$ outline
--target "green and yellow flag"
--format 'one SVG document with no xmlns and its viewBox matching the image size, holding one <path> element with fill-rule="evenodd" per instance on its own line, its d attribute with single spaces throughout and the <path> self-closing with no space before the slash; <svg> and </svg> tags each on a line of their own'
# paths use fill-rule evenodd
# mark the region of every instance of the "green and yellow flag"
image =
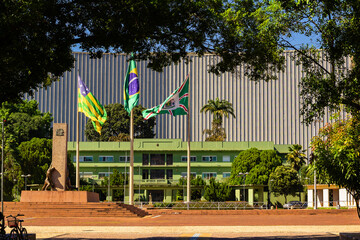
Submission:
<svg viewBox="0 0 360 240">
<path fill-rule="evenodd" d="M 83 113 L 92 120 L 92 123 L 96 131 L 101 135 L 101 131 L 102 127 L 107 119 L 107 114 L 105 109 L 93 95 L 84 83 L 80 78 L 80 76 L 78 76 L 78 111 Z"/>
</svg>

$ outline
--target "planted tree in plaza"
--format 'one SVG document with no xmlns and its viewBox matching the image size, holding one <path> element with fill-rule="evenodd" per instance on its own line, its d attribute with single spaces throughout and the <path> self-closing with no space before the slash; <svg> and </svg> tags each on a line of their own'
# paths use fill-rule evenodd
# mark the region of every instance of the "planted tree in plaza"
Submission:
<svg viewBox="0 0 360 240">
<path fill-rule="evenodd" d="M 221 202 L 225 201 L 230 200 L 231 196 L 232 188 L 226 183 L 221 183 L 215 180 L 215 178 L 210 178 L 210 180 L 209 185 L 205 186 L 204 197 L 207 201 L 217 202 Z"/>
<path fill-rule="evenodd" d="M 281 165 L 276 168 L 274 172 L 270 174 L 269 181 L 268 183 L 270 188 L 271 188 L 271 192 L 274 192 L 276 196 L 282 195 L 286 196 L 285 197 L 285 202 L 287 202 L 287 195 L 291 195 L 295 196 L 297 193 L 302 191 L 303 187 L 301 183 L 297 171 L 292 168 L 287 166 Z"/>
<path fill-rule="evenodd" d="M 239 185 L 244 184 L 244 177 L 246 184 L 254 184 L 267 185 L 270 175 L 276 168 L 282 164 L 281 158 L 280 157 L 275 150 L 270 150 L 260 151 L 255 148 L 251 148 L 251 149 L 243 151 L 235 158 L 232 164 L 230 177 L 229 182 L 234 185 Z M 245 176 L 244 173 L 248 173 Z"/>
<path fill-rule="evenodd" d="M 23 100 L 16 103 L 10 103 L 6 102 L 2 104 L 0 111 L 0 118 L 5 119 L 4 126 L 4 177 L 4 200 L 12 200 L 16 189 L 21 189 L 24 184 L 24 179 L 20 177 L 23 174 L 30 174 L 33 176 L 28 179 L 29 183 L 39 183 L 40 177 L 42 169 L 46 167 L 51 158 L 51 144 L 47 138 L 51 138 L 51 125 L 52 117 L 50 113 L 41 113 L 38 108 L 38 104 L 35 100 L 29 101 Z"/>
<path fill-rule="evenodd" d="M 312 165 L 318 172 L 327 176 L 329 183 L 333 183 L 347 190 L 353 197 L 356 203 L 358 215 L 360 219 L 360 210 L 359 206 L 360 194 L 360 185 L 359 181 L 360 171 L 360 122 L 358 118 L 354 117 L 350 117 L 345 120 L 338 120 L 331 124 L 326 124 L 319 132 L 319 136 L 314 137 L 311 144 L 315 158 Z"/>
<path fill-rule="evenodd" d="M 201 187 L 201 189 L 195 189 L 192 187 L 191 190 L 191 200 L 195 201 L 199 201 L 200 200 L 202 196 L 202 192 L 203 186 L 207 185 L 206 184 L 206 181 L 201 178 L 203 177 L 199 176 L 198 175 L 195 179 L 192 175 L 191 177 L 191 181 L 190 184 L 192 185 L 190 186 Z M 178 189 L 176 193 L 176 200 L 184 200 L 184 190 L 182 189 Z M 187 182 L 187 178 L 185 177 L 181 177 L 177 185 L 178 186 L 186 187 Z"/>
<path fill-rule="evenodd" d="M 128 113 L 125 109 L 123 105 L 118 103 L 115 103 L 104 106 L 107 112 L 107 121 L 105 122 L 101 131 L 101 135 L 95 130 L 92 124 L 90 118 L 87 122 L 85 130 L 85 134 L 88 140 L 93 141 L 129 141 L 130 118 Z M 144 120 L 141 112 L 145 109 L 141 105 L 137 105 L 134 109 L 134 138 L 152 138 L 155 136 L 154 131 L 155 122 L 155 118 L 151 118 L 148 120 Z"/>
<path fill-rule="evenodd" d="M 213 115 L 212 128 L 210 129 L 205 129 L 202 134 L 206 134 L 209 136 L 204 140 L 207 141 L 224 141 L 226 138 L 225 130 L 222 126 L 223 118 L 224 117 L 228 118 L 230 115 L 234 117 L 235 118 L 234 110 L 233 109 L 232 104 L 225 100 L 219 100 L 219 98 L 216 98 L 216 100 L 208 100 L 208 103 L 203 106 L 200 111 L 201 113 L 204 112 L 206 113 L 209 112 Z"/>
</svg>

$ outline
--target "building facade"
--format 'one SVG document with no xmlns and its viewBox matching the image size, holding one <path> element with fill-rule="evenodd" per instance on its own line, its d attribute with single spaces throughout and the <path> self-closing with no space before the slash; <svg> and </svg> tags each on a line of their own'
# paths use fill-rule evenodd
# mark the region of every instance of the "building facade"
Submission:
<svg viewBox="0 0 360 240">
<path fill-rule="evenodd" d="M 206 140 L 202 130 L 211 128 L 212 116 L 208 113 L 200 113 L 200 109 L 206 104 L 208 100 L 217 98 L 226 100 L 233 104 L 235 118 L 225 118 L 223 123 L 227 136 L 226 141 L 232 142 L 263 141 L 278 144 L 301 144 L 306 150 L 312 137 L 322 125 L 330 121 L 330 115 L 326 114 L 323 120 L 308 126 L 302 124 L 299 112 L 301 104 L 298 84 L 303 75 L 301 66 L 295 64 L 294 51 L 286 51 L 284 55 L 286 63 L 284 72 L 277 73 L 278 80 L 267 82 L 261 81 L 257 83 L 249 81 L 245 75 L 244 69 L 241 65 L 235 73 L 225 73 L 218 76 L 208 72 L 210 63 L 218 61 L 216 56 L 207 54 L 202 57 L 189 54 L 189 63 L 181 62 L 165 68 L 161 73 L 153 71 L 147 68 L 147 61 L 142 61 L 137 63 L 140 86 L 140 95 L 139 104 L 147 108 L 158 105 L 164 101 L 169 94 L 177 88 L 189 73 L 190 78 L 189 87 L 191 120 L 190 124 L 192 141 L 200 142 Z M 53 113 L 54 123 L 69 123 L 69 141 L 76 141 L 76 123 L 77 74 L 79 74 L 91 91 L 103 105 L 114 103 L 123 103 L 123 85 L 128 64 L 126 55 L 104 54 L 101 59 L 91 59 L 89 53 L 74 53 L 75 62 L 73 70 L 65 73 L 63 77 L 49 87 L 39 89 L 32 98 L 27 95 L 27 99 L 34 99 L 38 101 L 40 111 Z M 155 118 L 157 122 L 155 130 L 157 139 L 179 139 L 186 140 L 186 117 L 182 116 L 172 117 L 168 115 L 160 115 Z M 84 134 L 85 125 L 87 118 L 80 113 L 80 141 L 86 141 Z M 350 59 L 346 59 L 345 64 L 347 68 L 350 64 Z M 324 62 L 324 67 L 329 69 L 331 65 Z"/>
<path fill-rule="evenodd" d="M 179 179 L 186 176 L 187 172 L 187 143 L 179 139 L 135 139 L 134 146 L 134 178 L 135 200 L 148 200 L 150 193 L 153 201 L 168 202 L 176 201 L 176 194 L 177 190 L 185 189 L 184 193 L 186 194 L 186 186 L 178 186 Z M 271 142 L 191 142 L 190 146 L 191 150 L 191 175 L 195 177 L 199 176 L 208 181 L 212 177 L 221 182 L 230 177 L 231 167 L 233 161 L 241 151 L 251 148 L 256 148 L 260 150 L 276 150 L 281 157 L 285 160 L 289 145 L 277 145 Z M 80 176 L 89 181 L 95 181 L 98 183 L 106 176 L 113 173 L 116 168 L 120 173 L 129 174 L 129 156 L 130 142 L 80 142 Z M 241 191 L 245 186 L 238 186 L 235 195 L 237 201 L 244 200 L 251 202 L 264 202 L 264 186 L 246 186 L 246 194 L 246 199 L 241 199 Z M 68 149 L 71 159 L 75 160 L 76 156 L 76 142 L 68 142 Z M 120 190 L 125 189 L 125 201 L 127 197 L 128 186 L 112 186 L 109 195 L 112 196 L 113 190 Z"/>
</svg>

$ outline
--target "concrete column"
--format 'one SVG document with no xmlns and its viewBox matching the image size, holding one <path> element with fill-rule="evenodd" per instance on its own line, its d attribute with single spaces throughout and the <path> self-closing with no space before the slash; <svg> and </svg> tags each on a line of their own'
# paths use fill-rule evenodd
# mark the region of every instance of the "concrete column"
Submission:
<svg viewBox="0 0 360 240">
<path fill-rule="evenodd" d="M 347 197 L 347 193 L 346 189 L 339 189 L 339 199 L 340 205 L 341 207 L 345 207 L 348 206 Z"/>
<path fill-rule="evenodd" d="M 165 189 L 164 192 L 164 202 L 172 202 L 172 189 Z"/>
<path fill-rule="evenodd" d="M 323 207 L 329 207 L 329 189 L 323 189 Z"/>
<path fill-rule="evenodd" d="M 240 189 L 235 189 L 235 197 L 236 201 L 240 201 L 241 197 L 240 199 L 241 194 L 240 191 L 241 193 Z"/>
<path fill-rule="evenodd" d="M 246 196 L 248 196 L 248 201 L 249 205 L 253 205 L 254 203 L 254 189 L 250 188 L 249 189 L 245 189 L 245 191 L 247 190 Z"/>
<path fill-rule="evenodd" d="M 307 192 L 308 193 L 307 196 L 308 207 L 314 207 L 314 200 L 313 196 L 314 194 L 314 190 L 312 189 L 308 189 Z"/>
</svg>

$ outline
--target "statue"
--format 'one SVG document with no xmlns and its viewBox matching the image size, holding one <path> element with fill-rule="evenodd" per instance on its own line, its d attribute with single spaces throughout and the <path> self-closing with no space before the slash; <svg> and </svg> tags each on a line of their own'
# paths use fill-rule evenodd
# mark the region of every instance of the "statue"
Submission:
<svg viewBox="0 0 360 240">
<path fill-rule="evenodd" d="M 46 177 L 45 182 L 42 188 L 42 191 L 46 191 L 49 186 L 51 187 L 51 190 L 55 190 L 55 186 L 52 180 L 52 174 L 55 169 L 55 167 L 52 167 L 50 164 L 50 166 L 46 173 Z"/>
</svg>

